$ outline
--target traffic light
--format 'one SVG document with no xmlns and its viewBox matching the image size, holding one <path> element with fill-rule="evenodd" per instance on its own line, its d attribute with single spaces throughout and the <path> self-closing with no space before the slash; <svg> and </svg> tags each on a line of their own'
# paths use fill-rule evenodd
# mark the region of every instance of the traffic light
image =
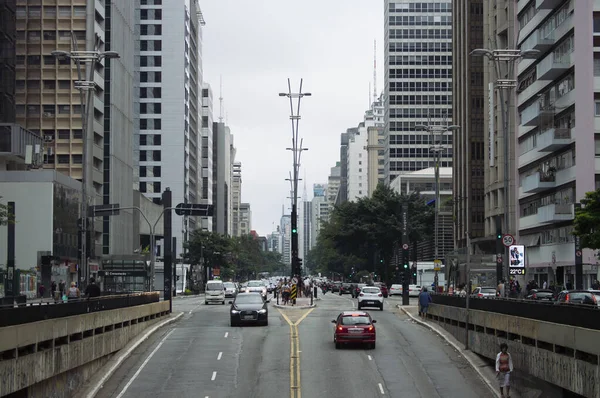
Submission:
<svg viewBox="0 0 600 398">
<path fill-rule="evenodd" d="M 293 228 L 292 230 L 292 234 L 297 234 L 298 230 L 297 232 L 297 228 Z"/>
<path fill-rule="evenodd" d="M 412 272 L 412 280 L 413 284 L 417 284 L 417 267 L 415 266 L 413 266 L 411 270 Z"/>
<path fill-rule="evenodd" d="M 301 258 L 297 258 L 297 264 L 298 270 L 302 270 L 303 263 L 303 259 Z"/>
</svg>

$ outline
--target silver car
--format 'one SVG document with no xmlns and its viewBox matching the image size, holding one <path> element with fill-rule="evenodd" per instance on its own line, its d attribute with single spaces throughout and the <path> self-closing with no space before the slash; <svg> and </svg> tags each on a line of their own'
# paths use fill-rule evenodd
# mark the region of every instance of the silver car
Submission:
<svg viewBox="0 0 600 398">
<path fill-rule="evenodd" d="M 228 298 L 234 298 L 237 296 L 238 292 L 238 288 L 236 284 L 232 282 L 224 282 L 225 293 L 225 297 Z"/>
</svg>

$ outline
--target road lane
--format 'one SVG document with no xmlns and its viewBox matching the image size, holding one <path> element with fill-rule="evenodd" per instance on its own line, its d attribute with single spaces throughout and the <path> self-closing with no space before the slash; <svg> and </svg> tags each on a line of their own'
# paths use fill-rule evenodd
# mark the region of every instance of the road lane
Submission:
<svg viewBox="0 0 600 398">
<path fill-rule="evenodd" d="M 350 347 L 336 350 L 333 343 L 333 326 L 331 322 L 341 311 L 352 309 L 351 301 L 342 296 L 325 296 L 319 303 L 319 307 L 308 316 L 299 326 L 300 336 L 302 343 L 302 389 L 304 397 L 325 396 L 331 398 L 353 396 L 378 397 L 385 395 L 393 397 L 422 397 L 465 398 L 489 396 L 490 392 L 477 377 L 462 356 L 444 343 L 438 336 L 411 321 L 403 314 L 398 314 L 396 310 L 390 311 L 391 306 L 386 306 L 385 311 L 367 310 L 377 322 L 377 349 L 367 350 L 360 347 Z"/>
<path fill-rule="evenodd" d="M 115 397 L 122 393 L 121 398 L 154 396 L 159 393 L 163 397 L 237 397 L 260 396 L 275 391 L 289 391 L 289 355 L 281 354 L 282 348 L 289 345 L 289 337 L 287 325 L 278 312 L 272 307 L 269 312 L 269 327 L 229 327 L 229 305 L 203 305 L 203 298 L 184 298 L 174 301 L 174 310 L 185 310 L 182 320 L 162 329 L 137 348 L 134 352 L 105 384 L 97 396 L 101 398 Z"/>
</svg>

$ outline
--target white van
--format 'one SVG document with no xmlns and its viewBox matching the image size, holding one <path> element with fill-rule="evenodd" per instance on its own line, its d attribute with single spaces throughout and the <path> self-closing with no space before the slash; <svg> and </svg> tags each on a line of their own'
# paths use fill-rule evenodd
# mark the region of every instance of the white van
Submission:
<svg viewBox="0 0 600 398">
<path fill-rule="evenodd" d="M 212 302 L 220 302 L 223 306 L 225 303 L 225 288 L 221 280 L 211 280 L 206 283 L 205 294 L 205 303 L 206 305 Z"/>
</svg>

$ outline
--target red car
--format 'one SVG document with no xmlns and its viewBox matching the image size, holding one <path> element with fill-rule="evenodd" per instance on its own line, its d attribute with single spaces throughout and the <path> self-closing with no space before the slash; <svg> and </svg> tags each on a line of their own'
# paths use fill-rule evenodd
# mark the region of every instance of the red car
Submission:
<svg viewBox="0 0 600 398">
<path fill-rule="evenodd" d="M 379 286 L 384 298 L 387 298 L 388 296 L 388 290 L 387 286 L 383 283 L 382 282 Z"/>
<path fill-rule="evenodd" d="M 336 349 L 340 349 L 342 344 L 351 343 L 358 343 L 367 344 L 372 349 L 374 349 L 376 345 L 376 333 L 375 326 L 376 320 L 372 319 L 369 313 L 361 311 L 346 311 L 339 314 L 337 318 L 331 321 L 335 324 L 334 337 L 334 341 Z"/>
</svg>

